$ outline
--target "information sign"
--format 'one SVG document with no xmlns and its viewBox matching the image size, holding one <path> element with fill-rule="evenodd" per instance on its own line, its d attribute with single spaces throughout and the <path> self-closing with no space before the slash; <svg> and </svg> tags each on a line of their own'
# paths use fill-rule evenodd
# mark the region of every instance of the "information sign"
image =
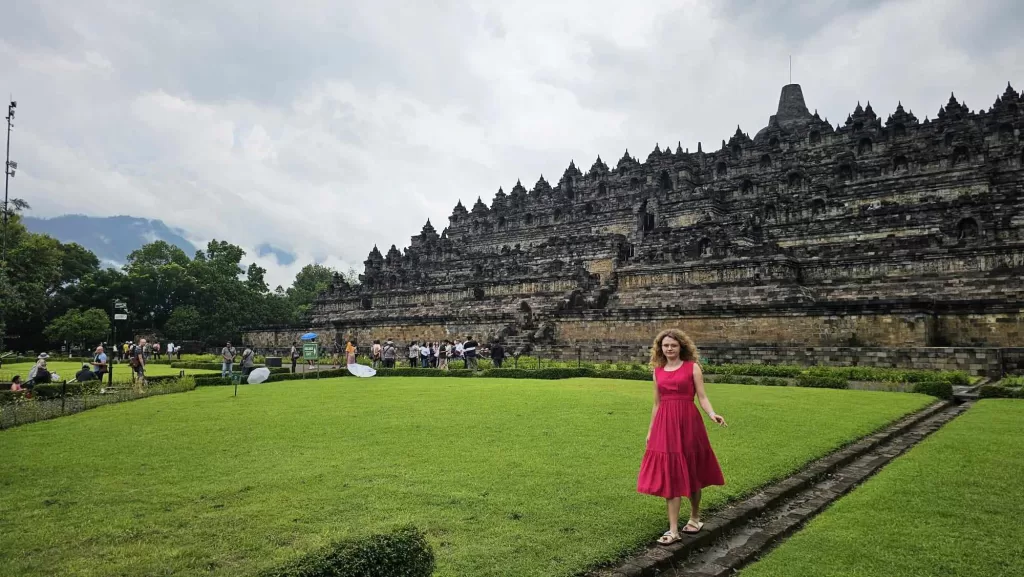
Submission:
<svg viewBox="0 0 1024 577">
<path fill-rule="evenodd" d="M 318 343 L 303 343 L 303 360 L 315 360 L 319 358 L 318 351 Z"/>
</svg>

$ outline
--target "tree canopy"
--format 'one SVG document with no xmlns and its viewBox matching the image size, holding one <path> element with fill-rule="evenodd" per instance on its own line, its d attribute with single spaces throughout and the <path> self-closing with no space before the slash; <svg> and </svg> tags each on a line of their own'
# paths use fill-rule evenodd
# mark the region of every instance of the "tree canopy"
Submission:
<svg viewBox="0 0 1024 577">
<path fill-rule="evenodd" d="M 114 300 L 126 302 L 128 321 L 116 321 L 119 341 L 137 333 L 153 333 L 180 341 L 195 340 L 210 344 L 238 338 L 240 330 L 248 326 L 301 324 L 307 320 L 314 298 L 329 285 L 337 271 L 318 263 L 304 266 L 289 288 L 268 289 L 265 269 L 254 263 L 245 263 L 245 250 L 224 240 L 211 240 L 204 250 L 196 251 L 192 257 L 176 246 L 159 240 L 134 249 L 121 269 L 103 268 L 94 254 L 76 243 L 63 243 L 47 235 L 32 233 L 25 228 L 18 213 L 28 205 L 16 204 L 9 215 L 7 267 L 0 266 L 0 349 L 43 350 L 69 341 L 89 347 L 111 338 L 110 316 Z M 348 282 L 358 282 L 353 271 L 349 271 Z"/>
</svg>

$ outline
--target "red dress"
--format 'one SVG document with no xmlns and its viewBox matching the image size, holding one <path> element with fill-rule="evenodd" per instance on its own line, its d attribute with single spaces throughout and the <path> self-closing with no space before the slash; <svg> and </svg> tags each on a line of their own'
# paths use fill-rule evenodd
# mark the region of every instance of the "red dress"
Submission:
<svg viewBox="0 0 1024 577">
<path fill-rule="evenodd" d="M 653 422 L 649 441 L 641 464 L 637 485 L 638 492 L 667 498 L 688 497 L 705 486 L 724 485 L 724 479 L 716 457 L 711 447 L 702 417 L 694 402 L 695 390 L 692 361 L 688 361 L 674 371 L 667 371 L 659 367 L 654 369 L 660 400 Z"/>
</svg>

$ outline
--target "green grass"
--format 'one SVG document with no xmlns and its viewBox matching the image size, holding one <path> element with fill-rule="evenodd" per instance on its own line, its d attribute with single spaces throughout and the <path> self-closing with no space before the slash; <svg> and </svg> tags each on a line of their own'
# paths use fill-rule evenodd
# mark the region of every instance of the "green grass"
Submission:
<svg viewBox="0 0 1024 577">
<path fill-rule="evenodd" d="M 219 374 L 219 371 L 200 369 L 175 369 L 166 364 L 148 364 L 146 368 L 146 376 L 158 376 L 179 375 L 180 371 L 184 370 L 186 375 Z M 61 361 L 53 361 L 47 360 L 47 370 L 58 373 L 62 379 L 71 380 L 82 367 L 82 363 Z M 27 380 L 27 376 L 33 365 L 32 363 L 17 363 L 3 366 L 0 370 L 0 382 L 9 382 L 14 375 L 20 375 L 23 382 Z M 126 363 L 114 365 L 113 370 L 114 382 L 131 382 L 131 367 Z"/>
<path fill-rule="evenodd" d="M 664 500 L 634 491 L 651 407 L 651 383 L 592 378 L 557 381 L 408 377 L 287 382 L 245 387 L 235 399 L 226 388 L 210 388 L 125 403 L 0 432 L 0 535 L 0 575 L 247 575 L 335 538 L 368 534 L 411 521 L 426 531 L 437 555 L 439 576 L 570 575 L 649 541 L 665 530 Z M 729 484 L 706 491 L 706 503 L 713 507 L 795 470 L 808 461 L 934 400 L 923 395 L 708 384 L 709 396 L 732 426 L 709 431 Z"/>
<path fill-rule="evenodd" d="M 779 548 L 741 573 L 743 577 L 808 576 L 863 577 L 883 575 L 893 577 L 1024 576 L 1024 543 L 1021 539 L 1021 521 L 1024 517 L 1024 493 L 1021 489 L 1024 476 L 1024 401 L 995 399 L 982 401 L 889 466 L 861 487 L 842 499 Z"/>
</svg>

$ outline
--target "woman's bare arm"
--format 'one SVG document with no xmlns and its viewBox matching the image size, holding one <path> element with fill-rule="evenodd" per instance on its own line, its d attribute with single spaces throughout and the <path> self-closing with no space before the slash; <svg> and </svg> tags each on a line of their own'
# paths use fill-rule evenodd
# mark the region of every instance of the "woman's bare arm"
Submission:
<svg viewBox="0 0 1024 577">
<path fill-rule="evenodd" d="M 703 373 L 699 364 L 695 363 L 693 367 L 693 376 L 696 392 L 700 405 L 708 416 L 710 418 L 717 423 L 723 426 L 727 424 L 722 416 L 715 413 L 705 391 Z"/>
<path fill-rule="evenodd" d="M 651 416 L 651 420 L 647 436 L 647 440 L 649 441 L 651 431 L 653 428 L 653 422 L 660 402 L 660 398 L 657 385 L 656 376 L 651 380 L 653 380 L 654 384 L 654 401 Z"/>
</svg>

